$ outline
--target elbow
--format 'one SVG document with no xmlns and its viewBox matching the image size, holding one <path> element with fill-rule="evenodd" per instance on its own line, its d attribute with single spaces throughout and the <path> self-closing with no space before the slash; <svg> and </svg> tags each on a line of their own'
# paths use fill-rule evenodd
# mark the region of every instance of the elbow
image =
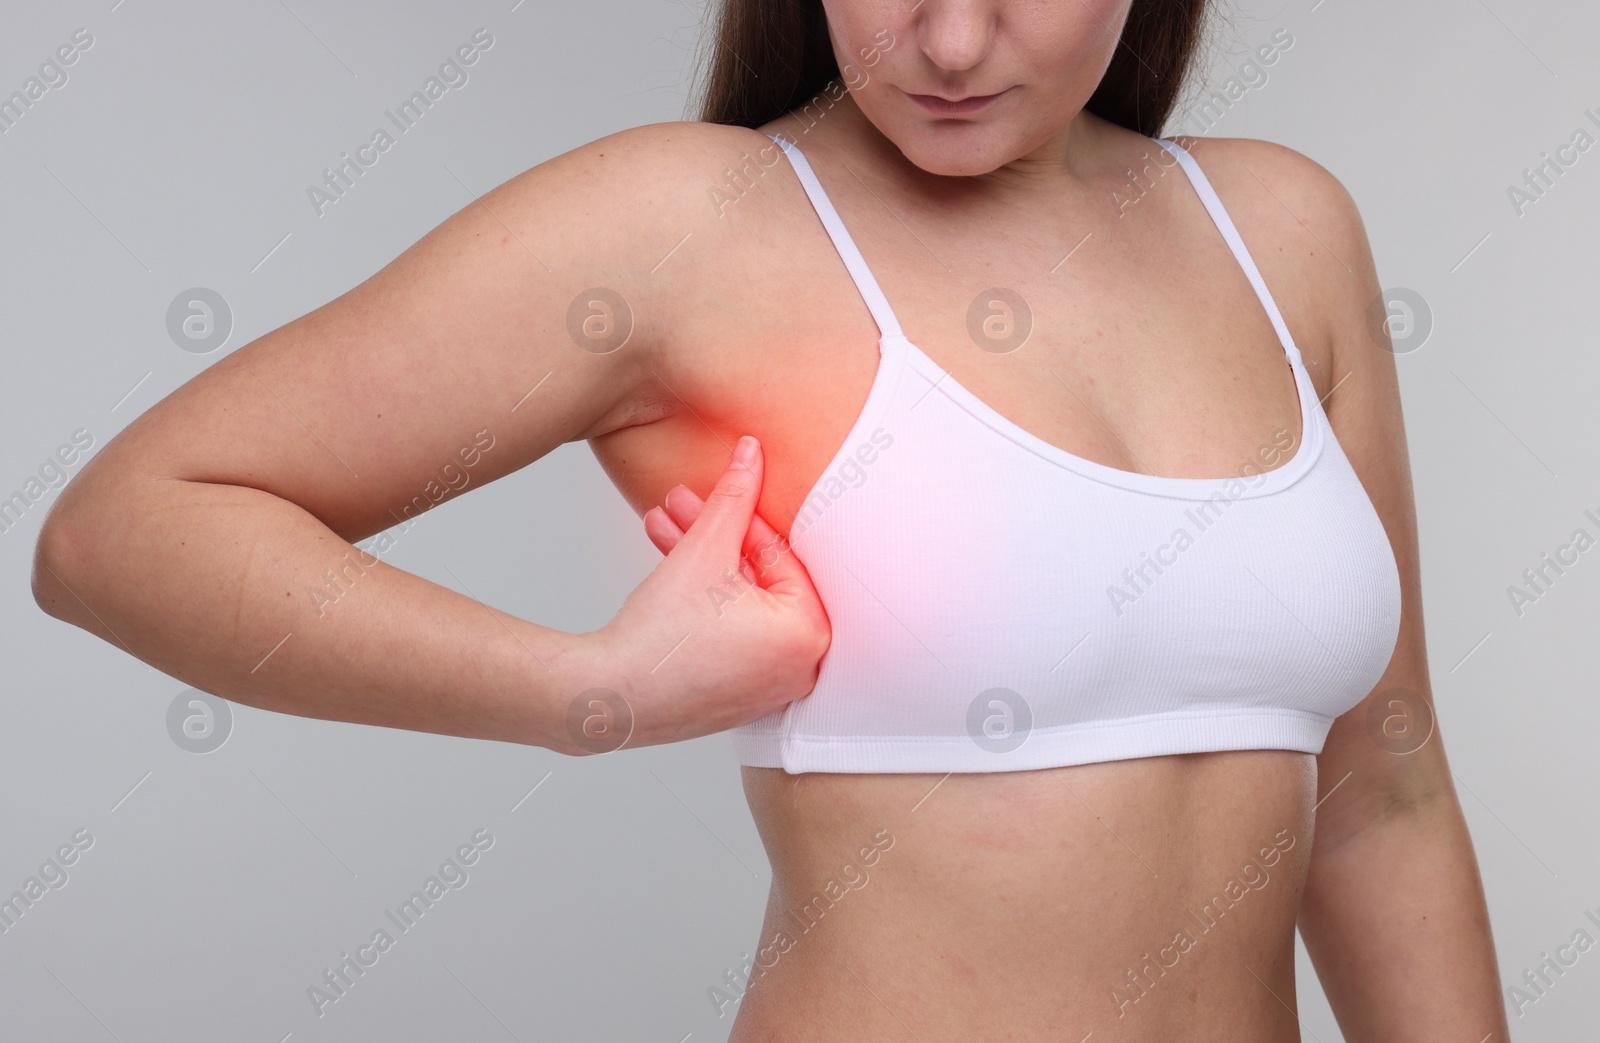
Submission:
<svg viewBox="0 0 1600 1043">
<path fill-rule="evenodd" d="M 46 613 L 56 618 L 66 620 L 71 615 L 68 601 L 75 600 L 72 592 L 76 587 L 71 564 L 78 558 L 76 547 L 81 535 L 62 519 L 58 512 L 52 512 L 43 525 L 35 543 L 31 575 L 31 588 L 35 602 Z"/>
<path fill-rule="evenodd" d="M 110 518 L 129 516 L 130 504 L 115 502 L 117 497 L 108 497 L 103 487 L 91 488 L 84 484 L 82 473 L 65 487 L 42 521 L 33 549 L 31 576 L 31 588 L 36 604 L 50 616 L 79 626 L 87 611 L 84 600 L 93 601 L 87 579 L 95 574 L 97 549 L 104 539 L 103 523 Z"/>
<path fill-rule="evenodd" d="M 114 473 L 107 474 L 103 454 L 91 460 L 86 468 L 66 483 L 43 518 L 34 547 L 31 574 L 31 587 L 36 604 L 49 615 L 77 625 L 87 612 L 81 599 L 93 600 L 85 588 L 89 579 L 100 572 L 99 563 L 116 557 L 103 551 L 105 542 L 119 521 L 124 525 L 143 511 L 129 497 L 135 486 Z"/>
</svg>

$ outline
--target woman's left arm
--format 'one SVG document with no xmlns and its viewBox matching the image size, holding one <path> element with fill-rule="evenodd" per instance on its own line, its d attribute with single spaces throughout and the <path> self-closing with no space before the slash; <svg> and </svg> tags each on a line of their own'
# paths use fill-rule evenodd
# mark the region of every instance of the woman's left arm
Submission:
<svg viewBox="0 0 1600 1043">
<path fill-rule="evenodd" d="M 1326 414 L 1387 531 L 1399 569 L 1403 619 L 1388 669 L 1364 701 L 1336 720 L 1318 757 L 1318 810 L 1299 930 L 1348 1043 L 1405 1039 L 1419 1043 L 1509 1043 L 1509 1031 L 1482 883 L 1433 707 L 1426 659 L 1415 507 L 1394 355 L 1385 327 L 1372 328 L 1368 311 L 1381 292 L 1363 222 L 1349 193 L 1329 172 L 1297 153 L 1276 146 L 1247 159 L 1253 173 L 1295 217 L 1294 242 L 1305 245 L 1308 261 L 1303 311 L 1327 337 L 1317 354 L 1328 361 Z M 1427 702 L 1423 709 L 1398 697 L 1402 689 Z"/>
</svg>

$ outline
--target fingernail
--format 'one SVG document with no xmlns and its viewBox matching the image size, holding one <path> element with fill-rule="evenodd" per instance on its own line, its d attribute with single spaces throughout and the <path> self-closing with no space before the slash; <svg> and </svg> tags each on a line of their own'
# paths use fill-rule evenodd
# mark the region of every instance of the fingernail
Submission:
<svg viewBox="0 0 1600 1043">
<path fill-rule="evenodd" d="M 758 444 L 758 440 L 753 436 L 746 435 L 741 437 L 736 445 L 733 456 L 741 464 L 748 466 L 754 461 Z"/>
</svg>

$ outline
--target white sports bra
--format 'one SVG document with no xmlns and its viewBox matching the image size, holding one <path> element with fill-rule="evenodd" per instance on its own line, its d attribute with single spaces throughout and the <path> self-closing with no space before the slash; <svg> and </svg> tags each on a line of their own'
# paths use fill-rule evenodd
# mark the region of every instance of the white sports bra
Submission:
<svg viewBox="0 0 1600 1043">
<path fill-rule="evenodd" d="M 1125 471 L 1076 456 L 1018 427 L 977 398 L 905 337 L 881 290 L 801 151 L 777 137 L 881 331 L 879 367 L 858 419 L 803 503 L 789 536 L 830 617 L 832 638 L 811 693 L 729 733 L 740 764 L 806 772 L 982 772 L 1022 770 L 1158 755 L 1264 748 L 1320 753 L 1334 718 L 1360 703 L 1385 672 L 1398 637 L 1401 604 L 1398 571 L 1383 525 L 1329 425 L 1298 349 L 1241 238 L 1201 169 L 1180 145 L 1157 139 L 1179 162 L 1254 288 L 1280 339 L 1297 387 L 1303 437 L 1292 457 L 1273 468 L 1293 442 L 1289 435 L 1228 478 L 1163 477 Z"/>
</svg>

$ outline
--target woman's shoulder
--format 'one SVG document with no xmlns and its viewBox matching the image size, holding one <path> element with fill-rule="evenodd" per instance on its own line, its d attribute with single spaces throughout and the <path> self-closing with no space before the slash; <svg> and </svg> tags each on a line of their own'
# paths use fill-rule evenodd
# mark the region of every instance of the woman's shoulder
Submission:
<svg viewBox="0 0 1600 1043">
<path fill-rule="evenodd" d="M 779 206 L 739 200 L 752 194 L 772 200 L 774 192 L 750 193 L 752 183 L 782 160 L 775 143 L 751 128 L 695 121 L 669 121 L 626 128 L 589 141 L 531 167 L 503 186 L 509 209 L 547 213 L 553 225 L 546 237 L 562 250 L 577 252 L 583 263 L 630 280 L 632 291 L 651 312 L 664 319 L 677 312 L 680 295 L 721 273 L 736 269 L 745 244 L 762 241 Z"/>
<path fill-rule="evenodd" d="M 762 132 L 747 127 L 696 121 L 670 121 L 634 126 L 593 140 L 546 162 L 574 167 L 599 167 L 603 160 L 636 185 L 651 185 L 650 200 L 659 205 L 686 204 L 714 205 L 715 190 L 728 187 L 730 177 L 755 161 L 770 167 L 779 147 Z"/>
<path fill-rule="evenodd" d="M 730 318 L 772 306 L 789 274 L 787 252 L 773 247 L 798 205 L 799 184 L 778 185 L 770 174 L 784 164 L 781 148 L 757 129 L 698 121 L 674 121 L 635 126 L 596 138 L 527 170 L 510 206 L 562 214 L 532 248 L 549 247 L 551 268 L 566 268 L 567 280 L 605 289 L 627 305 L 633 328 L 637 379 L 604 424 L 585 430 L 585 438 L 656 419 L 677 408 L 676 393 L 662 391 L 664 373 L 670 385 L 695 384 L 724 361 Z"/>
<path fill-rule="evenodd" d="M 1272 202 L 1295 219 L 1317 219 L 1331 231 L 1360 219 L 1353 197 L 1340 180 L 1321 163 L 1299 151 L 1274 141 L 1249 138 L 1177 136 L 1170 139 L 1183 147 L 1199 162 L 1221 194 L 1227 185 L 1238 183 L 1247 201 L 1252 197 L 1249 181 Z"/>
<path fill-rule="evenodd" d="M 1370 303 L 1365 292 L 1373 270 L 1370 244 L 1356 200 L 1340 179 L 1318 161 L 1290 147 L 1262 139 L 1176 136 L 1172 139 L 1190 153 L 1216 190 L 1285 316 L 1314 375 L 1334 369 L 1337 333 L 1352 311 L 1364 316 Z"/>
<path fill-rule="evenodd" d="M 761 133 L 749 128 L 692 121 L 675 121 L 641 125 L 610 133 L 543 160 L 510 179 L 498 192 L 516 206 L 564 211 L 570 219 L 586 224 L 592 238 L 620 234 L 641 247 L 653 245 L 658 235 L 682 234 L 718 216 L 742 166 L 747 168 L 764 145 L 774 144 Z M 771 157 L 761 160 L 771 167 Z"/>
<path fill-rule="evenodd" d="M 766 174 L 783 163 L 780 147 L 760 131 L 746 127 L 695 121 L 673 121 L 635 126 L 591 141 L 539 165 L 552 176 L 536 179 L 548 185 L 559 182 L 564 202 L 584 208 L 597 220 L 610 215 L 609 225 L 624 232 L 641 250 L 662 249 L 652 262 L 664 260 L 667 251 L 682 246 L 673 256 L 670 267 L 684 277 L 704 274 L 690 269 L 699 262 L 725 267 L 738 243 L 759 238 L 768 221 L 782 213 L 783 203 L 770 192 L 752 192 Z M 752 195 L 770 200 L 766 203 L 741 201 Z M 657 273 L 670 279 L 667 265 Z"/>
</svg>

